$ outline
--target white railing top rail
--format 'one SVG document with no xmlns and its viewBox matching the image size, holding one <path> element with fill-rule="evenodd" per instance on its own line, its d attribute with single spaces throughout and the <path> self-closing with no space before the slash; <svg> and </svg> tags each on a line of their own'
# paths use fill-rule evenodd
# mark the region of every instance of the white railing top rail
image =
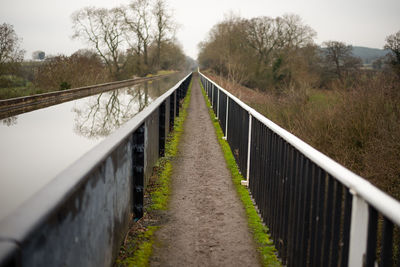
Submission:
<svg viewBox="0 0 400 267">
<path fill-rule="evenodd" d="M 200 74 L 212 83 L 218 88 L 255 118 L 261 122 L 295 148 L 305 156 L 347 187 L 353 195 L 358 195 L 395 224 L 400 225 L 400 202 L 390 196 L 379 189 L 363 178 L 354 173 L 306 143 L 294 135 L 290 133 L 270 120 L 221 87 L 199 71 Z"/>
</svg>

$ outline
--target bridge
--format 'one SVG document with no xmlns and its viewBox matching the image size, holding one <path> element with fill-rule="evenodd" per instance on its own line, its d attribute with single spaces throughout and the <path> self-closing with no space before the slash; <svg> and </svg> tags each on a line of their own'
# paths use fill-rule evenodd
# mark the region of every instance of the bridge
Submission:
<svg viewBox="0 0 400 267">
<path fill-rule="evenodd" d="M 392 266 L 400 263 L 400 250 L 397 237 L 400 225 L 400 203 L 361 178 L 305 143 L 266 118 L 199 72 L 199 78 L 226 139 L 234 155 L 239 169 L 245 178 L 241 184 L 248 188 L 261 217 L 268 227 L 282 263 L 287 266 L 377 266 Z M 190 81 L 194 77 L 193 83 L 199 83 L 197 76 L 188 75 L 159 97 L 59 174 L 26 202 L 0 221 L 0 266 L 37 266 L 58 265 L 60 258 L 67 266 L 80 266 L 111 265 L 127 230 L 131 215 L 140 218 L 143 214 L 143 193 L 153 166 L 159 157 L 163 156 L 166 137 L 180 111 L 180 102 L 185 97 Z"/>
</svg>

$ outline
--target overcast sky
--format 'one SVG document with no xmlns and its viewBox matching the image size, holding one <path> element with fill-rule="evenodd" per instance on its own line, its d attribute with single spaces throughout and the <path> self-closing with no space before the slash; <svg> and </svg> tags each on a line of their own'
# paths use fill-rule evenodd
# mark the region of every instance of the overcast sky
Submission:
<svg viewBox="0 0 400 267">
<path fill-rule="evenodd" d="M 231 12 L 246 18 L 258 16 L 266 16 L 275 17 L 288 13 L 299 14 L 305 22 L 317 32 L 316 44 L 328 40 L 335 40 L 342 41 L 348 44 L 377 48 L 382 48 L 385 42 L 385 37 L 400 30 L 400 0 L 268 0 L 202 0 L 198 1 L 186 0 L 166 0 L 173 10 L 175 19 L 181 26 L 176 35 L 183 47 L 185 53 L 193 58 L 197 57 L 197 44 L 206 38 L 208 32 L 214 24 L 224 19 L 225 16 Z M 0 23 L 8 23 L 13 25 L 17 35 L 23 39 L 22 48 L 26 50 L 26 59 L 31 58 L 31 53 L 36 50 L 42 50 L 49 54 L 70 54 L 86 45 L 77 40 L 71 40 L 72 31 L 70 15 L 76 10 L 86 6 L 105 7 L 109 8 L 129 3 L 129 0 L 0 0 Z"/>
</svg>

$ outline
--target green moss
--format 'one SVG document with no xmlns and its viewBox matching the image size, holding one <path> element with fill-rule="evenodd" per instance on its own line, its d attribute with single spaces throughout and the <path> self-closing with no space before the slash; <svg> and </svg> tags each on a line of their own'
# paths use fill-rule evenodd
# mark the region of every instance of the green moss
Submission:
<svg viewBox="0 0 400 267">
<path fill-rule="evenodd" d="M 166 210 L 168 207 L 168 203 L 171 190 L 170 185 L 171 177 L 173 169 L 172 166 L 171 161 L 176 155 L 178 151 L 178 146 L 183 130 L 183 124 L 187 114 L 187 108 L 190 102 L 192 81 L 191 81 L 188 91 L 181 108 L 179 117 L 175 118 L 174 128 L 172 132 L 168 135 L 165 150 L 165 156 L 159 159 L 156 165 L 157 171 L 155 182 L 150 193 L 150 205 L 146 209 L 146 213 L 150 213 L 162 210 Z M 123 255 L 123 259 L 119 258 L 116 262 L 116 266 L 135 266 L 142 267 L 149 266 L 149 259 L 151 255 L 154 242 L 154 234 L 159 227 L 160 226 L 145 226 L 143 232 L 128 239 L 126 246 L 122 246 L 121 249 Z"/>
<path fill-rule="evenodd" d="M 203 95 L 209 109 L 210 117 L 212 121 L 220 144 L 222 148 L 227 165 L 232 175 L 233 182 L 236 188 L 238 194 L 245 208 L 248 220 L 248 224 L 258 247 L 262 260 L 263 266 L 282 266 L 276 255 L 276 249 L 273 244 L 268 233 L 268 229 L 262 222 L 254 206 L 249 193 L 245 187 L 241 185 L 241 181 L 245 179 L 243 177 L 240 173 L 234 157 L 227 141 L 221 139 L 224 135 L 212 109 L 201 82 L 199 80 Z"/>
<path fill-rule="evenodd" d="M 156 226 L 149 226 L 145 232 L 140 234 L 136 238 L 138 242 L 136 249 L 132 249 L 131 251 L 128 251 L 128 253 L 133 253 L 133 257 L 128 257 L 121 261 L 117 260 L 116 263 L 118 265 L 133 267 L 145 267 L 149 266 L 149 260 L 148 260 L 151 255 L 152 251 L 152 247 L 154 243 L 154 232 L 160 227 Z"/>
</svg>

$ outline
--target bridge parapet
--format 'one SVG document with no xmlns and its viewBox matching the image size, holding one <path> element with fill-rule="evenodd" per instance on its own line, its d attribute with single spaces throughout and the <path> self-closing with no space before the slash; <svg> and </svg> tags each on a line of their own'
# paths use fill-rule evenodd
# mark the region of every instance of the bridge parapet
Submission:
<svg viewBox="0 0 400 267">
<path fill-rule="evenodd" d="M 173 126 L 175 117 L 179 110 L 179 102 L 186 94 L 191 78 L 189 74 L 164 94 L 94 148 L 65 170 L 13 213 L 0 221 L 0 266 L 112 266 L 132 217 L 141 218 L 143 211 L 143 193 L 152 170 L 165 145 L 165 137 Z"/>
<path fill-rule="evenodd" d="M 244 103 L 200 72 L 200 79 L 227 140 L 235 157 L 238 167 L 246 180 L 242 181 L 242 185 L 247 185 L 264 221 L 269 228 L 280 257 L 286 266 L 375 266 L 379 261 L 379 266 L 400 266 L 400 203 L 368 182 L 277 125 Z"/>
</svg>

